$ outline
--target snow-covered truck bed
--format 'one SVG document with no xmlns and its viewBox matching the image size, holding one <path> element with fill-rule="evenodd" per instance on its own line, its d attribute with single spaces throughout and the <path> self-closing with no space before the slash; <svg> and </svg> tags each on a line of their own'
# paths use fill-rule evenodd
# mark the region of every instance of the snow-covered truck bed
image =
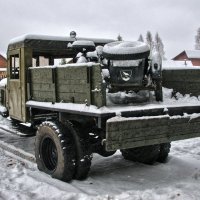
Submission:
<svg viewBox="0 0 200 200">
<path fill-rule="evenodd" d="M 110 106 L 99 108 L 95 106 L 88 106 L 83 104 L 61 103 L 54 103 L 44 102 L 28 101 L 26 106 L 30 108 L 37 109 L 50 110 L 54 112 L 60 112 L 90 117 L 94 117 L 97 119 L 99 128 L 103 128 L 106 124 L 106 137 L 103 142 L 105 142 L 107 151 L 113 151 L 119 149 L 124 149 L 156 144 L 171 142 L 172 141 L 186 139 L 200 136 L 199 127 L 200 129 L 200 102 L 190 103 L 183 103 L 173 101 L 166 103 L 157 103 L 153 102 L 150 104 L 134 105 L 130 106 Z"/>
</svg>

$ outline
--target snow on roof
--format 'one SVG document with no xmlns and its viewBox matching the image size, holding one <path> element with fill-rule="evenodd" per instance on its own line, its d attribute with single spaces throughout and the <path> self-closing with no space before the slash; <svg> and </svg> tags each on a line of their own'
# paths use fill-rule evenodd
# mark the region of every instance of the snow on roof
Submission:
<svg viewBox="0 0 200 200">
<path fill-rule="evenodd" d="M 192 63 L 193 62 L 186 60 L 188 61 L 179 61 L 169 60 L 165 60 L 167 61 L 163 61 L 162 64 L 162 68 L 165 69 L 200 69 L 200 68 L 196 67 L 196 66 L 194 67 Z"/>
<path fill-rule="evenodd" d="M 78 40 L 91 40 L 95 42 L 96 43 L 107 43 L 113 41 L 115 41 L 110 39 L 94 38 L 87 38 L 77 37 L 75 40 L 75 38 L 68 37 L 64 36 L 55 36 L 47 35 L 31 34 L 27 34 L 11 39 L 9 43 L 10 44 L 12 44 L 24 41 L 25 40 L 47 40 L 64 41 L 72 42 L 76 40 L 76 39 Z"/>
<path fill-rule="evenodd" d="M 200 60 L 200 50 L 185 50 L 186 54 L 187 54 L 188 58 L 199 58 Z"/>
<path fill-rule="evenodd" d="M 74 39 L 70 37 L 58 36 L 42 35 L 28 34 L 27 34 L 11 39 L 9 43 L 10 44 L 12 44 L 24 41 L 25 40 L 50 40 L 65 41 L 69 41 L 73 42 L 74 40 Z"/>
</svg>

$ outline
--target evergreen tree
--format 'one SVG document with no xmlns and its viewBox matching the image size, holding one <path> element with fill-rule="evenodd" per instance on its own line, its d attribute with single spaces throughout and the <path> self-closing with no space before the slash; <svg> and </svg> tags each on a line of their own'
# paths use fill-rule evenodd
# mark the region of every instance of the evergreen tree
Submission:
<svg viewBox="0 0 200 200">
<path fill-rule="evenodd" d="M 138 41 L 143 42 L 144 42 L 144 40 L 142 35 L 141 33 L 138 39 Z"/>
<path fill-rule="evenodd" d="M 200 28 L 198 28 L 197 31 L 197 35 L 195 37 L 195 50 L 200 50 Z"/>
<path fill-rule="evenodd" d="M 146 43 L 149 45 L 151 52 L 153 48 L 154 43 L 153 45 L 153 40 L 152 35 L 150 31 L 147 31 L 146 38 Z"/>
<path fill-rule="evenodd" d="M 155 36 L 154 47 L 154 51 L 155 49 L 158 53 L 159 51 L 159 53 L 163 60 L 164 59 L 165 60 L 166 59 L 165 56 L 164 45 L 158 33 L 157 32 Z"/>
<path fill-rule="evenodd" d="M 119 41 L 122 41 L 123 39 L 121 35 L 119 34 L 117 37 L 118 42 Z"/>
</svg>

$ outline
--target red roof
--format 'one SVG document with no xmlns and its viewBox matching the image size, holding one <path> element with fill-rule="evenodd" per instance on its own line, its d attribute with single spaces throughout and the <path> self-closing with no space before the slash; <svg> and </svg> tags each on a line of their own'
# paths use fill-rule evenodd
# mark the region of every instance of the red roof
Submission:
<svg viewBox="0 0 200 200">
<path fill-rule="evenodd" d="M 173 58 L 171 59 L 174 60 L 181 55 L 185 55 L 184 54 L 186 55 L 188 59 L 196 59 L 194 58 L 199 59 L 200 59 L 200 50 L 185 50 Z"/>
<path fill-rule="evenodd" d="M 1 68 L 5 68 L 7 65 L 7 61 L 5 57 L 0 54 L 0 66 Z"/>
</svg>

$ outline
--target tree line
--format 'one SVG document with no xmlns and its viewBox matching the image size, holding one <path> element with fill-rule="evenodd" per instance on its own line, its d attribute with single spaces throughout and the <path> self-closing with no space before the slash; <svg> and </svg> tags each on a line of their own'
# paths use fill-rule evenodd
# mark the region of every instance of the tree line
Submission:
<svg viewBox="0 0 200 200">
<path fill-rule="evenodd" d="M 197 30 L 197 33 L 195 37 L 195 50 L 200 50 L 200 26 Z"/>
<path fill-rule="evenodd" d="M 163 60 L 166 60 L 165 56 L 164 45 L 161 38 L 158 33 L 156 33 L 154 39 L 151 32 L 149 31 L 147 31 L 145 39 L 144 38 L 142 34 L 139 35 L 138 41 L 144 42 L 148 44 L 152 53 L 154 51 L 160 52 L 159 53 Z M 117 38 L 117 40 L 121 41 L 123 40 L 121 35 L 119 34 Z"/>
</svg>

